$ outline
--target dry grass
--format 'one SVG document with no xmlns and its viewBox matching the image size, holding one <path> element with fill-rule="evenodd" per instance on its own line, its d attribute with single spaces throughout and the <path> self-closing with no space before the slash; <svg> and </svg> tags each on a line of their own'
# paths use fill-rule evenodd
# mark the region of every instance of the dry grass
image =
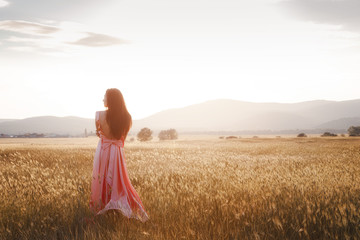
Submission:
<svg viewBox="0 0 360 240">
<path fill-rule="evenodd" d="M 355 138 L 262 139 L 214 140 L 181 140 L 174 142 L 127 143 L 125 148 L 129 176 L 151 218 L 145 223 L 124 217 L 120 214 L 112 213 L 95 218 L 94 223 L 88 223 L 83 219 L 91 216 L 88 205 L 93 156 L 95 149 L 96 139 L 49 142 L 42 140 L 35 142 L 0 142 L 0 239 L 360 239 L 360 140 Z"/>
</svg>

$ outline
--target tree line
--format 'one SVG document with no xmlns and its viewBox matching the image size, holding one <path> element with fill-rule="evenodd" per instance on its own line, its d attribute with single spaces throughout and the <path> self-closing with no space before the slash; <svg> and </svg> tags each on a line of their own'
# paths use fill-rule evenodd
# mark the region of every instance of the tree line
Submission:
<svg viewBox="0 0 360 240">
<path fill-rule="evenodd" d="M 173 140 L 178 139 L 178 134 L 176 130 L 174 129 L 170 129 L 166 130 L 161 130 L 158 135 L 158 138 L 161 140 Z M 137 139 L 140 141 L 148 141 L 152 140 L 153 136 L 152 138 L 153 131 L 151 129 L 144 127 L 146 128 L 142 128 L 137 135 Z"/>
<path fill-rule="evenodd" d="M 172 128 L 171 129 L 165 130 L 161 130 L 158 135 L 159 140 L 173 140 L 178 139 L 178 134 L 176 130 Z M 137 135 L 137 139 L 140 141 L 144 142 L 145 141 L 149 141 L 153 139 L 153 135 L 152 137 L 153 132 L 152 130 L 146 127 L 140 130 Z M 348 132 L 349 136 L 360 136 L 360 126 L 353 126 L 349 127 Z M 333 133 L 327 132 L 326 132 L 320 136 L 322 136 L 323 137 L 336 136 L 338 135 Z M 307 137 L 306 133 L 301 133 L 296 136 L 298 137 Z M 346 136 L 343 133 L 342 136 Z"/>
<path fill-rule="evenodd" d="M 360 136 L 360 126 L 352 126 L 348 128 L 348 133 L 350 137 Z M 323 137 L 334 137 L 338 136 L 337 134 L 329 132 L 325 132 L 320 136 Z M 306 137 L 308 136 L 304 133 L 300 133 L 296 136 L 299 137 Z M 341 136 L 345 137 L 345 134 L 341 134 Z"/>
</svg>

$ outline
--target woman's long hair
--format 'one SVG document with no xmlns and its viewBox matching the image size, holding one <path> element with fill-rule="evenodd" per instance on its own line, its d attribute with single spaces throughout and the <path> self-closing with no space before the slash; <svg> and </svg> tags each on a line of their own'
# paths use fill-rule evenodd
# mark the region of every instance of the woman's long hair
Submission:
<svg viewBox="0 0 360 240">
<path fill-rule="evenodd" d="M 106 120 L 110 128 L 111 133 L 114 138 L 119 139 L 124 136 L 124 141 L 131 127 L 132 123 L 132 118 L 127 109 L 125 103 L 122 93 L 118 89 L 114 88 L 109 88 L 111 89 L 107 89 L 106 94 L 108 110 L 107 111 Z"/>
</svg>

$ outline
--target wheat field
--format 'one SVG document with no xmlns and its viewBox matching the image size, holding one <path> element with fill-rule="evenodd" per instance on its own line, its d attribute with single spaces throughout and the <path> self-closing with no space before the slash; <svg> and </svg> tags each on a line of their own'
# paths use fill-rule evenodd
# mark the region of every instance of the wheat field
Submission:
<svg viewBox="0 0 360 240">
<path fill-rule="evenodd" d="M 150 217 L 146 223 L 124 217 L 116 211 L 92 218 L 88 205 L 92 167 L 97 139 L 0 139 L 0 239 L 360 239 L 360 138 L 248 138 L 225 140 L 214 137 L 198 139 L 182 139 L 175 141 L 129 142 L 125 143 L 125 153 L 130 180 L 137 191 Z"/>
</svg>

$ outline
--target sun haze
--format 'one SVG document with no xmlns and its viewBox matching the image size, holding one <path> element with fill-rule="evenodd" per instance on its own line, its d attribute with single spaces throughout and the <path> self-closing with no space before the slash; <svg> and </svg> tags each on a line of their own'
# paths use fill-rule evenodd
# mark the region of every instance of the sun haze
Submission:
<svg viewBox="0 0 360 240">
<path fill-rule="evenodd" d="M 257 102 L 297 102 L 317 99 L 342 100 L 358 98 L 360 72 L 358 66 L 360 58 L 360 34 L 359 16 L 355 10 L 360 8 L 357 0 L 339 1 L 269 0 L 233 1 L 229 0 L 153 1 L 138 0 L 110 1 L 50 1 L 0 0 L 0 118 L 22 118 L 40 115 L 94 117 L 94 111 L 102 109 L 102 98 L 107 88 L 116 87 L 122 91 L 132 117 L 138 119 L 168 108 L 180 107 L 213 99 L 225 98 Z"/>
</svg>

